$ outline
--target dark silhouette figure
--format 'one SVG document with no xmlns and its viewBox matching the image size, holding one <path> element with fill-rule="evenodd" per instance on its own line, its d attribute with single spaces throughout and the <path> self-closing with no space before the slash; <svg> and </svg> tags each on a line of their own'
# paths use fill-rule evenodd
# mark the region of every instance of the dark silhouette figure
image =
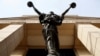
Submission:
<svg viewBox="0 0 100 56">
<path fill-rule="evenodd" d="M 64 16 L 71 8 L 75 8 L 76 7 L 76 3 L 72 2 L 74 3 L 71 3 L 69 8 L 63 12 L 61 16 L 59 16 L 53 12 L 51 10 L 50 14 L 41 13 L 38 9 L 37 10 L 31 1 L 29 1 L 27 5 L 30 7 L 34 7 L 33 8 L 35 11 L 39 16 L 40 23 L 43 25 L 43 30 L 42 31 L 45 41 L 47 47 L 48 53 L 48 55 L 46 56 L 60 56 L 59 53 L 59 46 L 58 33 L 57 26 L 62 24 L 63 18 L 64 20 Z"/>
</svg>

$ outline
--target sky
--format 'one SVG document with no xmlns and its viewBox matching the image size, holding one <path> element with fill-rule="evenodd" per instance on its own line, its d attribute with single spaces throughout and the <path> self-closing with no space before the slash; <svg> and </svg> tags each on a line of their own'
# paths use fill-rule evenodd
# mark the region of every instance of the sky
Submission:
<svg viewBox="0 0 100 56">
<path fill-rule="evenodd" d="M 63 12 L 67 9 L 72 2 L 75 2 L 77 4 L 76 8 L 72 9 L 70 9 L 70 11 L 65 15 L 76 15 L 81 16 L 96 17 L 100 17 L 100 0 L 0 0 L 0 18 L 11 17 L 17 17 L 25 15 L 37 15 L 33 9 L 34 8 L 30 8 L 27 6 L 27 2 L 30 1 L 32 1 L 34 5 L 37 9 L 43 13 L 47 13 L 47 15 L 50 11 L 54 11 L 56 14 L 61 15 L 62 13 Z"/>
</svg>

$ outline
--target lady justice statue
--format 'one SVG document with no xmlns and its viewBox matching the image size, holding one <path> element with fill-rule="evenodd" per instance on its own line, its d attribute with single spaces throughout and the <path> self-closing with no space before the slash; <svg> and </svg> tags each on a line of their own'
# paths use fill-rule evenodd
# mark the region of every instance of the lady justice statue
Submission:
<svg viewBox="0 0 100 56">
<path fill-rule="evenodd" d="M 30 7 L 33 7 L 34 11 L 39 15 L 39 19 L 42 26 L 43 24 L 43 30 L 42 31 L 45 41 L 47 47 L 48 53 L 48 55 L 46 56 L 60 56 L 59 51 L 59 46 L 58 33 L 57 26 L 61 25 L 63 20 L 64 20 L 64 16 L 71 8 L 75 8 L 76 7 L 76 3 L 74 3 L 74 2 L 70 4 L 70 7 L 61 14 L 61 16 L 58 15 L 51 11 L 50 14 L 41 13 L 33 4 L 30 0 L 27 4 L 29 8 Z"/>
</svg>

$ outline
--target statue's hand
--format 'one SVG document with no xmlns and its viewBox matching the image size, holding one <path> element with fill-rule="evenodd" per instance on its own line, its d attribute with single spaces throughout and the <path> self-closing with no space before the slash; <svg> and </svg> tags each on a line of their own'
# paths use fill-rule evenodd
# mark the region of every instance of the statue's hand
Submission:
<svg viewBox="0 0 100 56">
<path fill-rule="evenodd" d="M 29 7 L 34 7 L 33 3 L 30 1 L 27 3 L 28 8 Z"/>
<path fill-rule="evenodd" d="M 76 3 L 74 2 L 70 4 L 70 6 L 71 8 L 75 8 L 76 7 Z"/>
</svg>

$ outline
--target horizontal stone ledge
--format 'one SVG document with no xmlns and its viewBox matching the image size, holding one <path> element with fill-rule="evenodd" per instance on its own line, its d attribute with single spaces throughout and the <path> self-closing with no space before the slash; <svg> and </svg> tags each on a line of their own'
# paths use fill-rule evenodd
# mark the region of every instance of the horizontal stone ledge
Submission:
<svg viewBox="0 0 100 56">
<path fill-rule="evenodd" d="M 0 42 L 1 42 L 13 33 L 21 27 L 24 25 L 19 25 L 11 24 L 13 25 L 8 25 L 8 26 L 3 28 L 3 29 L 0 30 Z"/>
</svg>

